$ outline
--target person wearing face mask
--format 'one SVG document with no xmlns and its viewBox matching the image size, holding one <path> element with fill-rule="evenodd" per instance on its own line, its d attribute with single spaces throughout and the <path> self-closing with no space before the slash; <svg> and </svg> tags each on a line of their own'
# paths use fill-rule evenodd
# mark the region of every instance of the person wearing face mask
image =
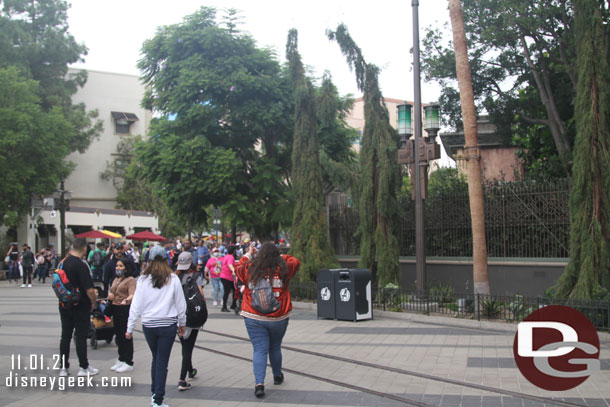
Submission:
<svg viewBox="0 0 610 407">
<path fill-rule="evenodd" d="M 115 334 L 118 347 L 118 361 L 110 368 L 118 373 L 129 372 L 134 370 L 133 365 L 133 352 L 134 354 L 133 339 L 126 339 L 127 323 L 129 318 L 130 306 L 132 300 L 136 289 L 136 279 L 133 277 L 135 269 L 133 262 L 125 256 L 117 257 L 115 268 L 115 278 L 109 290 L 108 300 L 112 302 L 112 314 Z"/>
<path fill-rule="evenodd" d="M 214 248 L 212 251 L 212 255 L 206 264 L 204 270 L 207 278 L 210 278 L 213 288 L 213 305 L 223 304 L 224 289 L 220 277 L 222 269 L 222 262 L 218 248 Z"/>
</svg>

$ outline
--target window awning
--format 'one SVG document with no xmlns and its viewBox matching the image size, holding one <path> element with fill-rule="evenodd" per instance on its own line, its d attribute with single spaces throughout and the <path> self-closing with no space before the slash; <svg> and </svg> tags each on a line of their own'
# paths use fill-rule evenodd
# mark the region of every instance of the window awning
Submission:
<svg viewBox="0 0 610 407">
<path fill-rule="evenodd" d="M 125 120 L 129 122 L 134 122 L 139 120 L 137 116 L 136 115 L 132 113 L 122 112 L 118 112 L 112 111 L 111 114 L 112 118 L 117 121 L 120 120 Z"/>
</svg>

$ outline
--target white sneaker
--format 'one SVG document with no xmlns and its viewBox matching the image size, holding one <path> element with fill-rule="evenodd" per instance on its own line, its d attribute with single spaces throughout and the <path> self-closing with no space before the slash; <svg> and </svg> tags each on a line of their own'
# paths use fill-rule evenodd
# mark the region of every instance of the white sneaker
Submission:
<svg viewBox="0 0 610 407">
<path fill-rule="evenodd" d="M 93 376 L 98 374 L 99 372 L 99 370 L 90 366 L 86 369 L 80 368 L 80 369 L 77 375 L 80 377 L 85 376 Z"/>
<path fill-rule="evenodd" d="M 216 302 L 215 300 L 213 303 L 214 306 L 217 306 L 218 304 L 217 300 Z"/>
<path fill-rule="evenodd" d="M 124 362 L 120 362 L 123 364 L 114 370 L 118 373 L 130 372 L 134 370 L 134 367 Z"/>
<path fill-rule="evenodd" d="M 157 404 L 153 402 L 152 407 L 168 407 L 170 406 L 164 403 L 160 405 Z"/>
<path fill-rule="evenodd" d="M 27 287 L 30 288 L 32 287 L 32 284 L 28 284 Z"/>
<path fill-rule="evenodd" d="M 22 283 L 21 288 L 25 288 L 26 286 L 27 285 L 23 284 Z"/>
<path fill-rule="evenodd" d="M 69 373 L 68 369 L 60 369 L 59 373 L 59 377 L 66 377 L 70 374 Z"/>
<path fill-rule="evenodd" d="M 220 301 L 220 306 L 223 306 L 224 304 L 223 300 Z"/>
<path fill-rule="evenodd" d="M 124 362 L 117 360 L 117 362 L 110 368 L 113 372 L 114 371 L 121 366 Z"/>
</svg>

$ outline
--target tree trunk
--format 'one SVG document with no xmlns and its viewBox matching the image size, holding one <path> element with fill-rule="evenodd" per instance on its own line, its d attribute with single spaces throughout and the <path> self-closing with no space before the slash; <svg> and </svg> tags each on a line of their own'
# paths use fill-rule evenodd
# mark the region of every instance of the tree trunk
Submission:
<svg viewBox="0 0 610 407">
<path fill-rule="evenodd" d="M 480 162 L 480 152 L 478 144 L 478 135 L 472 83 L 472 77 L 468 59 L 466 38 L 465 36 L 461 0 L 449 0 L 450 15 L 453 33 L 453 41 L 455 50 L 457 75 L 460 93 L 460 99 L 464 126 L 465 144 L 465 156 L 467 164 L 467 174 L 473 238 L 473 271 L 474 293 L 490 295 L 490 289 L 488 272 L 485 227 L 484 208 Z"/>
</svg>

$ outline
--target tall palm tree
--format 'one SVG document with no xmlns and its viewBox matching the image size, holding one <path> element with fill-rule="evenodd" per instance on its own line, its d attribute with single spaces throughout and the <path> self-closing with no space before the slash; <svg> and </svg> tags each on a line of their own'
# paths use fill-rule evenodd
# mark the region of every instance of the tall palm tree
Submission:
<svg viewBox="0 0 610 407">
<path fill-rule="evenodd" d="M 465 152 L 473 241 L 473 271 L 474 293 L 490 295 L 490 290 L 488 270 L 482 180 L 476 114 L 473 91 L 471 71 L 468 58 L 466 38 L 464 28 L 464 18 L 460 0 L 449 0 L 450 17 L 451 21 L 456 62 L 456 66 L 464 128 L 465 142 Z"/>
</svg>

